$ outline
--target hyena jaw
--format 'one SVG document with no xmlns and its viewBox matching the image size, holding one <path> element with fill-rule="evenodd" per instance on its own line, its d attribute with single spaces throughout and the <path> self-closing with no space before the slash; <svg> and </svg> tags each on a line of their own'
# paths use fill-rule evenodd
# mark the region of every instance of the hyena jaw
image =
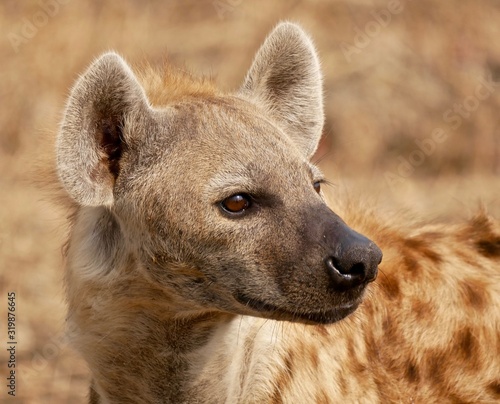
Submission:
<svg viewBox="0 0 500 404">
<path fill-rule="evenodd" d="M 90 403 L 282 403 L 495 402 L 500 400 L 500 225 L 482 213 L 466 224 L 412 228 L 381 226 L 365 207 L 345 209 L 343 216 L 350 225 L 375 240 L 384 252 L 384 262 L 378 245 L 352 229 L 325 205 L 321 189 L 323 174 L 308 161 L 317 147 L 323 124 L 322 82 L 318 59 L 310 38 L 295 24 L 282 23 L 270 34 L 258 52 L 240 90 L 232 94 L 221 93 L 213 85 L 167 67 L 165 74 L 149 71 L 137 76 L 120 56 L 113 53 L 100 56 L 78 80 L 71 93 L 56 143 L 58 179 L 75 206 L 66 260 L 68 331 L 73 345 L 87 361 L 93 380 L 90 392 Z"/>
</svg>

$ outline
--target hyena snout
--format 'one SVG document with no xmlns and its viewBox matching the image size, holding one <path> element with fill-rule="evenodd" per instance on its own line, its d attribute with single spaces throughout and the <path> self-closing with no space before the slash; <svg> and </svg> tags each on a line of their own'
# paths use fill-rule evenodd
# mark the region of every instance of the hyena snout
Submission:
<svg viewBox="0 0 500 404">
<path fill-rule="evenodd" d="M 369 283 L 375 280 L 378 272 L 378 266 L 382 259 L 382 252 L 375 243 L 355 231 L 344 225 L 341 232 L 333 252 L 325 258 L 325 262 L 331 281 L 333 289 L 341 291 L 354 288 L 360 285 Z"/>
</svg>

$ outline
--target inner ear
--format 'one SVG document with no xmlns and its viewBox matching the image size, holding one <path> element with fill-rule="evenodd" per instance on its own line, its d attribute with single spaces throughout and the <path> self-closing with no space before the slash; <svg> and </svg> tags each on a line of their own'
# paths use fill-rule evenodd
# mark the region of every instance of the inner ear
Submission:
<svg viewBox="0 0 500 404">
<path fill-rule="evenodd" d="M 323 111 L 322 79 L 318 57 L 311 40 L 307 34 L 296 24 L 286 22 L 278 25 L 269 35 L 257 53 L 241 89 L 240 94 L 266 109 L 270 116 L 274 118 L 305 156 L 310 158 L 317 148 L 322 132 L 324 118 Z"/>
<path fill-rule="evenodd" d="M 115 179 L 117 178 L 120 170 L 120 161 L 123 151 L 126 146 L 123 137 L 123 122 L 115 118 L 109 117 L 101 120 L 101 128 L 98 132 L 98 137 L 97 141 L 104 152 L 107 160 L 107 167 L 109 171 Z"/>
</svg>

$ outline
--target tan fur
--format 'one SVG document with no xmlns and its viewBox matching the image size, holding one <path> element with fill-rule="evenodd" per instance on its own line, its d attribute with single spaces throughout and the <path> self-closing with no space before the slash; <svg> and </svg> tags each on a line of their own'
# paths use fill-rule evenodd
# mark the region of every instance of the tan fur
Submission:
<svg viewBox="0 0 500 404">
<path fill-rule="evenodd" d="M 139 75 L 139 79 L 147 94 L 150 105 L 158 107 L 165 106 L 194 97 L 213 97 L 223 95 L 211 80 L 192 76 L 189 72 L 183 71 L 172 66 L 166 63 L 161 70 L 156 69 L 149 65 L 142 68 Z"/>
<path fill-rule="evenodd" d="M 286 22 L 278 26 L 259 51 L 242 88 L 234 94 L 223 94 L 210 83 L 169 67 L 161 74 L 148 67 L 138 78 L 117 54 L 106 54 L 96 61 L 74 86 L 57 141 L 58 177 L 69 196 L 77 205 L 67 252 L 68 331 L 75 347 L 87 361 L 93 377 L 89 398 L 91 403 L 389 403 L 497 402 L 500 398 L 500 225 L 483 212 L 466 224 L 421 227 L 383 226 L 372 212 L 351 206 L 342 213 L 347 223 L 376 242 L 385 254 L 376 283 L 341 289 L 334 288 L 323 259 L 343 238 L 343 224 L 314 190 L 313 184 L 323 177 L 307 160 L 317 147 L 323 121 L 320 66 L 312 43 L 299 27 Z M 227 215 L 218 204 L 226 198 L 239 193 L 255 195 L 254 205 L 240 216 Z M 363 239 L 364 250 L 352 254 L 376 254 L 376 247 Z M 237 300 L 241 294 L 265 302 L 261 305 Z"/>
</svg>

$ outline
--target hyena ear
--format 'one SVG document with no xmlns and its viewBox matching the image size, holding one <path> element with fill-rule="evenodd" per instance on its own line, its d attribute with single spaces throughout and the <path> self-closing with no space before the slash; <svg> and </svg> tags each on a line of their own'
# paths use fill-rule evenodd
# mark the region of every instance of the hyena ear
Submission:
<svg viewBox="0 0 500 404">
<path fill-rule="evenodd" d="M 322 79 L 319 60 L 312 42 L 308 35 L 297 25 L 283 21 L 269 35 L 257 53 L 241 89 L 242 94 L 255 100 L 259 105 L 263 105 L 266 109 L 292 139 L 306 157 L 311 157 L 315 151 L 321 136 L 324 118 L 323 111 Z"/>
<path fill-rule="evenodd" d="M 121 57 L 114 53 L 107 53 L 97 59 L 77 81 L 71 92 L 56 144 L 57 168 L 59 178 L 69 195 L 80 204 L 86 206 L 112 205 L 114 183 L 120 171 L 122 152 L 127 149 L 126 125 L 132 116 L 148 113 L 149 105 L 143 90 L 129 67 Z"/>
</svg>

